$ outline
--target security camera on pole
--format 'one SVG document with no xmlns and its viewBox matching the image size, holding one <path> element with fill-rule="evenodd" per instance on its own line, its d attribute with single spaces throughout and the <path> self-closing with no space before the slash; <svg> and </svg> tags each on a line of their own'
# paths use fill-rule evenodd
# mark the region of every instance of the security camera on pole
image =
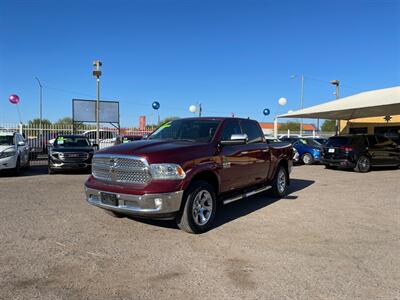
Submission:
<svg viewBox="0 0 400 300">
<path fill-rule="evenodd" d="M 96 105 L 96 144 L 99 145 L 99 139 L 100 141 L 99 134 L 99 124 L 100 96 L 100 77 L 102 74 L 101 70 L 100 72 L 100 67 L 102 66 L 102 62 L 99 60 L 95 60 L 93 63 L 94 68 L 93 73 L 93 77 L 94 75 L 97 79 L 96 82 L 97 98 Z"/>
</svg>

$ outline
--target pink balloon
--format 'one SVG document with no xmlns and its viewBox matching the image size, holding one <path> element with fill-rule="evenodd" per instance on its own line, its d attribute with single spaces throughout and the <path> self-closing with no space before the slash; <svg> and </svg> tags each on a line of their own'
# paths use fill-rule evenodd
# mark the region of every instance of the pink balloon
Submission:
<svg viewBox="0 0 400 300">
<path fill-rule="evenodd" d="M 10 95 L 9 98 L 9 102 L 13 104 L 18 104 L 20 101 L 20 99 L 18 95 L 12 94 L 14 95 Z"/>
</svg>

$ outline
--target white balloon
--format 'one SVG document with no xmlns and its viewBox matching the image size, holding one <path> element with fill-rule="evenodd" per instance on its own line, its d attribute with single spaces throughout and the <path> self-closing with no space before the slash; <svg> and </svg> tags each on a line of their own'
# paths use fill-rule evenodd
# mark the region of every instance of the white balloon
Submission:
<svg viewBox="0 0 400 300">
<path fill-rule="evenodd" d="M 195 113 L 197 111 L 197 107 L 195 105 L 191 105 L 189 108 L 189 110 L 191 113 Z"/>
<path fill-rule="evenodd" d="M 287 99 L 283 97 L 281 97 L 278 101 L 279 105 L 283 106 L 287 104 Z"/>
</svg>

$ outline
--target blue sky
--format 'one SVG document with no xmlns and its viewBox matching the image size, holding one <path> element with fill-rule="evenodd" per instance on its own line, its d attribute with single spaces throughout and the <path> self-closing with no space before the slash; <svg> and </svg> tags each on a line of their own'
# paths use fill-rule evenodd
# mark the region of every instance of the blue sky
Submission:
<svg viewBox="0 0 400 300">
<path fill-rule="evenodd" d="M 273 115 L 297 109 L 300 105 L 300 80 L 289 78 L 294 74 L 305 74 L 305 107 L 332 99 L 334 88 L 327 82 L 338 78 L 341 82 L 341 97 L 362 91 L 400 85 L 400 1 L 362 1 L 358 0 L 318 1 L 190 1 L 184 0 L 100 1 L 2 0 L 0 4 L 0 123 L 19 121 L 15 106 L 8 103 L 8 96 L 15 93 L 21 97 L 20 108 L 24 122 L 39 115 L 38 86 L 33 77 L 38 76 L 44 85 L 44 117 L 54 121 L 63 116 L 71 116 L 71 98 L 93 98 L 95 94 L 95 80 L 91 74 L 93 58 L 103 60 L 102 99 L 120 100 L 121 124 L 137 126 L 139 115 L 146 115 L 150 121 L 156 118 L 150 104 L 155 100 L 161 103 L 161 118 L 169 116 L 190 116 L 188 106 L 201 101 L 205 115 L 229 116 L 232 112 L 239 116 L 271 121 Z M 281 108 L 277 102 L 280 97 L 287 97 L 288 104 Z M 264 108 L 271 109 L 271 117 L 264 117 L 261 113 Z"/>
</svg>

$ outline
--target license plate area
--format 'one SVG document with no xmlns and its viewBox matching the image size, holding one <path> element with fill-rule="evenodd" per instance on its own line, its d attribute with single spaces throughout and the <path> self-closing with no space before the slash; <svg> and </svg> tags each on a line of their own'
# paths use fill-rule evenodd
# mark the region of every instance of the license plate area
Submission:
<svg viewBox="0 0 400 300">
<path fill-rule="evenodd" d="M 100 195 L 101 203 L 112 206 L 118 206 L 118 200 L 117 195 L 109 193 L 103 193 L 103 191 Z"/>
<path fill-rule="evenodd" d="M 328 151 L 328 153 L 335 153 L 335 149 L 333 148 L 329 148 Z"/>
</svg>

